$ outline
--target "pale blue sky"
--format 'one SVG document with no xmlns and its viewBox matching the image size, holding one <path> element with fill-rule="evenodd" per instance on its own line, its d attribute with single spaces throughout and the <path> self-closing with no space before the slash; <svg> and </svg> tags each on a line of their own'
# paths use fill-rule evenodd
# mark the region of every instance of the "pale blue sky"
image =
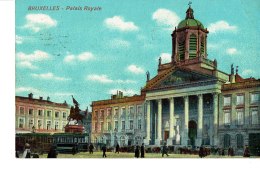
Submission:
<svg viewBox="0 0 260 174">
<path fill-rule="evenodd" d="M 37 96 L 50 97 L 52 101 L 72 103 L 71 98 L 72 93 L 81 105 L 81 109 L 85 109 L 92 101 L 110 98 L 111 93 L 119 89 L 126 91 L 127 95 L 139 94 L 141 87 L 145 85 L 146 77 L 145 72 L 149 70 L 152 77 L 156 75 L 157 69 L 157 59 L 161 55 L 165 63 L 169 58 L 171 51 L 171 33 L 176 25 L 184 18 L 189 0 L 166 0 L 158 2 L 157 0 L 133 0 L 129 1 L 115 0 L 54 0 L 18 0 L 16 4 L 16 95 L 27 96 L 31 91 Z M 259 71 L 260 43 L 259 38 L 260 26 L 259 17 L 260 1 L 232 0 L 192 0 L 192 6 L 195 18 L 202 22 L 205 28 L 209 29 L 208 40 L 208 59 L 217 59 L 219 69 L 229 73 L 231 64 L 239 65 L 239 73 L 244 77 L 254 76 L 259 79 Z M 65 10 L 67 6 L 100 6 L 102 11 Z M 28 6 L 59 6 L 59 10 L 53 11 L 49 10 L 41 11 L 28 11 Z"/>
</svg>

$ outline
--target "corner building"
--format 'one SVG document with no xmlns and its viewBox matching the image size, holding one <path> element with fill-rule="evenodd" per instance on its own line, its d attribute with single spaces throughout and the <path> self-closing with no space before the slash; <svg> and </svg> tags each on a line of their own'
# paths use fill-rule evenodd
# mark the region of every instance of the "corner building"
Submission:
<svg viewBox="0 0 260 174">
<path fill-rule="evenodd" d="M 145 111 L 145 134 L 144 143 L 147 145 L 161 145 L 167 141 L 167 145 L 186 146 L 190 145 L 195 146 L 208 145 L 228 148 L 231 145 L 237 152 L 243 149 L 244 145 L 252 145 L 260 144 L 260 128 L 259 121 L 260 81 L 253 78 L 245 79 L 238 74 L 238 68 L 234 73 L 234 68 L 232 64 L 230 73 L 223 72 L 219 70 L 217 61 L 208 59 L 207 55 L 207 37 L 208 31 L 199 20 L 195 19 L 193 10 L 190 6 L 186 12 L 186 18 L 180 22 L 171 35 L 172 37 L 172 57 L 171 62 L 164 64 L 161 63 L 161 58 L 159 59 L 157 75 L 151 79 L 148 73 L 146 85 L 142 88 L 141 93 L 145 98 L 142 104 Z"/>
</svg>

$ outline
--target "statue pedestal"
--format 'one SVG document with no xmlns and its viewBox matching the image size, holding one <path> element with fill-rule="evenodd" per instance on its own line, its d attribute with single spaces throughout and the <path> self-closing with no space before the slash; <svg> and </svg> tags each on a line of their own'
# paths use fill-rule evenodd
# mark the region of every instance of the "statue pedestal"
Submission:
<svg viewBox="0 0 260 174">
<path fill-rule="evenodd" d="M 181 139 L 180 134 L 177 134 L 176 137 L 176 145 L 180 145 L 181 141 Z"/>
</svg>

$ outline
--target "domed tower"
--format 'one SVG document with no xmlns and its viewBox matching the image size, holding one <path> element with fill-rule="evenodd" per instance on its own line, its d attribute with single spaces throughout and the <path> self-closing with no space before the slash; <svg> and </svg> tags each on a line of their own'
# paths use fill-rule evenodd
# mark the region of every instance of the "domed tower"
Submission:
<svg viewBox="0 0 260 174">
<path fill-rule="evenodd" d="M 175 29 L 171 35 L 172 37 L 172 63 L 176 65 L 190 64 L 191 63 L 201 62 L 202 60 L 207 58 L 207 51 L 206 47 L 207 43 L 207 35 L 208 31 L 204 27 L 202 23 L 198 20 L 194 18 L 194 12 L 189 3 L 189 7 L 186 12 L 186 18 L 179 23 L 177 29 L 175 26 Z"/>
</svg>

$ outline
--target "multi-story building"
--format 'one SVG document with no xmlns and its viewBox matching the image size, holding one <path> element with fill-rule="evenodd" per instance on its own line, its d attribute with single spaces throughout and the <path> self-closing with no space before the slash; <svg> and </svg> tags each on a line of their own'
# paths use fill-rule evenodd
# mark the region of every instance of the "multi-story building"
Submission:
<svg viewBox="0 0 260 174">
<path fill-rule="evenodd" d="M 64 132 L 64 128 L 68 122 L 67 119 L 70 113 L 70 106 L 66 103 L 57 103 L 50 101 L 50 100 L 49 96 L 46 101 L 41 97 L 38 99 L 33 98 L 33 94 L 31 93 L 26 97 L 16 96 L 16 102 L 15 100 L 16 110 L 16 133 L 46 132 L 54 132 L 52 133 L 59 132 Z"/>
<path fill-rule="evenodd" d="M 121 146 L 138 144 L 142 143 L 145 136 L 145 119 L 144 115 L 145 115 L 144 103 L 145 95 L 136 95 L 129 97 L 123 96 L 123 92 L 118 91 L 116 95 L 112 95 L 111 99 L 107 100 L 95 101 L 92 102 L 92 142 L 97 143 L 104 143 L 109 146 L 113 146 L 117 144 L 117 143 Z"/>
<path fill-rule="evenodd" d="M 132 122 L 135 131 L 139 117 L 141 121 L 142 132 L 140 135 L 141 139 L 145 136 L 144 141 L 146 145 L 160 145 L 166 142 L 169 145 L 186 146 L 190 145 L 195 146 L 207 145 L 223 147 L 225 148 L 232 146 L 238 153 L 242 150 L 245 144 L 254 147 L 260 144 L 260 121 L 259 117 L 260 99 L 260 81 L 253 78 L 244 79 L 238 73 L 238 66 L 234 75 L 234 69 L 232 64 L 230 74 L 219 70 L 217 61 L 208 59 L 207 48 L 207 35 L 209 32 L 200 21 L 194 18 L 194 12 L 190 6 L 186 12 L 186 18 L 179 23 L 172 33 L 172 57 L 171 62 L 162 64 L 159 57 L 158 70 L 158 74 L 151 79 L 148 72 L 146 85 L 142 88 L 140 96 L 112 98 L 111 100 L 97 101 L 93 102 L 92 137 L 98 141 L 102 138 L 112 142 L 117 140 L 122 145 L 135 143 L 136 132 L 131 129 Z M 138 106 L 142 112 L 141 117 L 138 116 Z M 131 118 L 131 106 L 134 111 L 134 116 Z"/>
</svg>

